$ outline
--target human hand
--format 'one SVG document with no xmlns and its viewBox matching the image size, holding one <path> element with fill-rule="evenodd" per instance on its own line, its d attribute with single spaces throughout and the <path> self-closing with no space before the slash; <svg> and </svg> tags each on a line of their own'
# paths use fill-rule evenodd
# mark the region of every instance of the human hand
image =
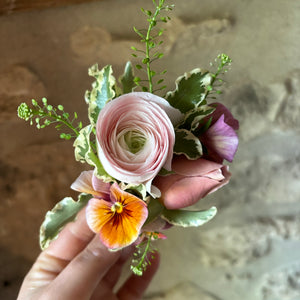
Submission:
<svg viewBox="0 0 300 300">
<path fill-rule="evenodd" d="M 121 274 L 123 264 L 129 257 L 132 253 L 132 248 L 128 247 L 118 252 L 110 252 L 101 242 L 99 238 L 88 228 L 85 218 L 85 212 L 81 211 L 78 215 L 77 220 L 67 225 L 60 234 L 58 239 L 52 242 L 48 248 L 41 253 L 25 278 L 18 296 L 17 300 L 34 300 L 38 299 L 49 300 L 95 300 L 134 300 L 141 299 L 144 292 L 158 268 L 159 262 L 159 257 L 157 253 L 154 254 L 155 258 L 151 262 L 147 269 L 141 277 L 132 274 L 118 291 L 114 292 L 113 290 Z"/>
</svg>

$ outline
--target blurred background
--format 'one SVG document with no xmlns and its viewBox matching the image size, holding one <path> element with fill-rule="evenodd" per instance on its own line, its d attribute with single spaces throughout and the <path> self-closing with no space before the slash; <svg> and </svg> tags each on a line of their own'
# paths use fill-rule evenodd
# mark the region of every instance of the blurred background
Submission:
<svg viewBox="0 0 300 300">
<path fill-rule="evenodd" d="M 300 73 L 300 0 L 201 0 L 171 1 L 175 6 L 170 22 L 166 25 L 165 42 L 161 47 L 166 56 L 156 65 L 158 70 L 167 68 L 166 81 L 168 91 L 175 88 L 174 82 L 178 76 L 197 67 L 207 68 L 219 53 L 227 53 L 233 60 L 231 70 L 227 74 L 224 92 L 216 99 L 228 106 L 240 123 L 240 147 L 231 168 L 233 176 L 230 184 L 203 200 L 198 206 L 204 209 L 216 204 L 219 212 L 214 220 L 200 228 L 170 229 L 167 233 L 168 239 L 157 244 L 162 253 L 161 267 L 144 298 L 154 300 L 242 300 L 300 300 L 300 294 Z M 38 242 L 39 228 L 46 212 L 65 196 L 77 196 L 68 188 L 85 166 L 74 161 L 72 142 L 60 140 L 54 128 L 40 130 L 17 118 L 16 109 L 21 102 L 44 97 L 53 105 L 63 104 L 67 112 L 76 112 L 86 125 L 87 106 L 84 101 L 84 94 L 93 80 L 87 75 L 87 69 L 96 62 L 102 67 L 112 63 L 116 79 L 122 74 L 125 62 L 132 59 L 130 47 L 139 45 L 139 40 L 132 27 L 145 28 L 147 24 L 139 8 L 152 9 L 152 0 L 54 1 L 17 1 L 0 0 L 0 126 L 0 299 L 15 299 L 23 278 L 40 251 Z"/>
</svg>

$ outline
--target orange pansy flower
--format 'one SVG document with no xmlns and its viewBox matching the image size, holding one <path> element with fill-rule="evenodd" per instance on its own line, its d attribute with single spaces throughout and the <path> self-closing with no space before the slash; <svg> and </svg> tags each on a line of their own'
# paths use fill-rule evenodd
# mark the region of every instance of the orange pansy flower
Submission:
<svg viewBox="0 0 300 300">
<path fill-rule="evenodd" d="M 90 172 L 83 172 L 72 186 L 72 188 L 82 192 L 92 193 L 95 198 L 90 199 L 86 209 L 86 217 L 88 225 L 93 232 L 98 233 L 103 244 L 110 249 L 118 249 L 129 245 L 136 241 L 140 233 L 142 227 L 148 216 L 148 211 L 146 203 L 137 197 L 129 193 L 124 191 L 115 183 L 111 185 L 109 190 L 107 184 L 103 185 L 98 182 L 99 179 L 92 178 Z"/>
</svg>

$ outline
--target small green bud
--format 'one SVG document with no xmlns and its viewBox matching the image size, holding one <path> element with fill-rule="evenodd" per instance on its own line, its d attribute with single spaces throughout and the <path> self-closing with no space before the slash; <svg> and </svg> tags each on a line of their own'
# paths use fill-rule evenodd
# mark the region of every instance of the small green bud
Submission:
<svg viewBox="0 0 300 300">
<path fill-rule="evenodd" d="M 32 104 L 33 106 L 37 106 L 38 104 L 36 100 L 32 99 Z"/>
<path fill-rule="evenodd" d="M 47 105 L 47 99 L 46 98 L 42 98 L 42 101 L 45 106 Z"/>
<path fill-rule="evenodd" d="M 32 115 L 32 111 L 26 103 L 21 103 L 18 108 L 17 110 L 18 114 L 18 117 L 27 121 Z"/>
<path fill-rule="evenodd" d="M 156 72 L 152 70 L 151 69 L 150 74 L 152 77 L 156 75 Z"/>
<path fill-rule="evenodd" d="M 58 105 L 58 109 L 61 111 L 65 110 L 63 109 L 65 108 L 61 105 Z"/>
<path fill-rule="evenodd" d="M 52 105 L 48 105 L 47 108 L 48 111 L 52 111 L 53 110 L 53 106 Z"/>
<path fill-rule="evenodd" d="M 147 64 L 150 60 L 149 58 L 144 58 L 142 61 L 143 64 Z"/>
</svg>

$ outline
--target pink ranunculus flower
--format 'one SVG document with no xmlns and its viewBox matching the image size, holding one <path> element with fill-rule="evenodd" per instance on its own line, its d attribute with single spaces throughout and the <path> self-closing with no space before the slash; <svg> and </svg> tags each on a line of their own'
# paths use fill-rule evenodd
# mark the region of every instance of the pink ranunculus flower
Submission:
<svg viewBox="0 0 300 300">
<path fill-rule="evenodd" d="M 236 131 L 239 127 L 239 122 L 235 119 L 231 113 L 223 104 L 219 103 L 213 103 L 209 106 L 215 107 L 215 111 L 210 115 L 206 119 L 212 118 L 211 124 L 207 131 L 199 137 L 201 142 L 206 148 L 209 159 L 222 163 L 223 159 L 232 162 L 238 147 L 238 137 Z"/>
<path fill-rule="evenodd" d="M 179 156 L 173 159 L 172 169 L 175 173 L 168 176 L 158 176 L 153 183 L 161 190 L 161 200 L 164 206 L 168 209 L 179 209 L 193 205 L 208 194 L 213 192 L 228 183 L 231 175 L 228 170 L 228 166 L 221 165 L 215 162 L 203 159 L 194 160 L 189 160 L 183 156 Z"/>
<path fill-rule="evenodd" d="M 151 185 L 152 181 L 162 168 L 171 170 L 171 163 L 173 155 L 173 148 L 175 140 L 174 126 L 182 119 L 182 115 L 180 111 L 170 106 L 166 100 L 150 93 L 142 92 L 132 92 L 134 93 L 125 94 L 113 100 L 106 104 L 99 114 L 98 120 L 96 126 L 99 159 L 107 173 L 116 179 L 123 182 L 137 184 L 145 184 L 148 192 L 159 196 L 159 191 Z"/>
</svg>

